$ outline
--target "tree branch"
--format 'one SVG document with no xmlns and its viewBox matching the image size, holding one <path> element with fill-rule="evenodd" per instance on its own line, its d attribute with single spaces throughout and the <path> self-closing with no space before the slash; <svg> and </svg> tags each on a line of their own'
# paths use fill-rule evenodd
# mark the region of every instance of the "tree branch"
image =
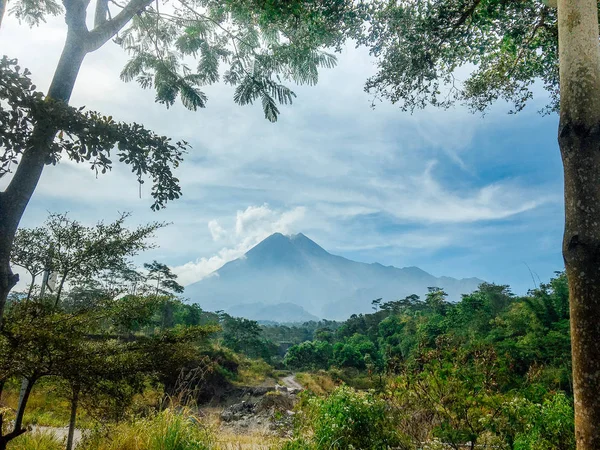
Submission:
<svg viewBox="0 0 600 450">
<path fill-rule="evenodd" d="M 119 14 L 118 14 L 111 20 L 105 22 L 101 25 L 97 26 L 91 31 L 89 32 L 86 43 L 86 48 L 88 52 L 95 51 L 103 45 L 109 40 L 131 20 L 133 16 L 143 11 L 147 6 L 151 4 L 153 0 L 131 0 Z"/>
<path fill-rule="evenodd" d="M 94 28 L 97 28 L 102 25 L 107 21 L 108 5 L 108 0 L 97 0 L 94 18 Z"/>
<path fill-rule="evenodd" d="M 88 29 L 86 23 L 86 11 L 89 4 L 89 0 L 63 0 L 63 4 L 65 8 L 65 21 L 68 27 L 69 32 L 73 32 L 82 38 L 85 39 L 88 33 Z"/>
</svg>

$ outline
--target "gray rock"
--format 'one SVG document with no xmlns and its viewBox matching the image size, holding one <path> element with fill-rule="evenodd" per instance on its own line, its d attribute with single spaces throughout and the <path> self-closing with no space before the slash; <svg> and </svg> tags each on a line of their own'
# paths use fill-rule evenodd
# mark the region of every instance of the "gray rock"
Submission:
<svg viewBox="0 0 600 450">
<path fill-rule="evenodd" d="M 251 402 L 241 401 L 243 402 L 232 405 L 224 410 L 221 414 L 221 419 L 227 422 L 240 420 L 246 415 L 251 415 L 254 413 L 256 405 Z"/>
</svg>

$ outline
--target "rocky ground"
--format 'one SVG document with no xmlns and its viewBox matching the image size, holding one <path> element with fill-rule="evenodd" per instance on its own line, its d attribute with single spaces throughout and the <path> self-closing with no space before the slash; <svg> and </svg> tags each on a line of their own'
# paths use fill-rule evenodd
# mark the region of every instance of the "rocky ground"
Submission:
<svg viewBox="0 0 600 450">
<path fill-rule="evenodd" d="M 236 434 L 258 433 L 282 437 L 290 434 L 292 430 L 293 409 L 296 401 L 296 396 L 302 387 L 291 376 L 285 383 L 294 387 L 278 385 L 261 395 L 250 393 L 239 401 L 226 408 L 220 413 L 221 427 L 228 432 Z"/>
</svg>

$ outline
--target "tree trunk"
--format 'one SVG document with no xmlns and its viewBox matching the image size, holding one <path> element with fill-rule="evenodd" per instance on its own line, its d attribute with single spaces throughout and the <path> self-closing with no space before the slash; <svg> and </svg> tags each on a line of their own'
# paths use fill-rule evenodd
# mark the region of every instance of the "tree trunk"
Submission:
<svg viewBox="0 0 600 450">
<path fill-rule="evenodd" d="M 5 15 L 5 13 L 7 5 L 7 0 L 0 0 L 0 27 L 1 27 L 4 15 Z"/>
<path fill-rule="evenodd" d="M 570 315 L 573 365 L 573 385 L 575 404 L 575 430 L 578 450 L 600 450 L 600 215 L 600 55 L 597 7 L 596 0 L 558 0 L 558 13 L 560 76 L 560 121 L 558 138 L 564 167 L 565 197 L 565 229 L 563 241 L 563 253 L 570 291 Z"/>
<path fill-rule="evenodd" d="M 60 303 L 60 300 L 63 288 L 65 282 L 67 277 L 67 273 L 65 272 L 62 276 L 59 284 L 56 296 L 55 303 L 55 307 L 58 307 Z"/>
<path fill-rule="evenodd" d="M 29 301 L 31 298 L 35 285 L 36 275 L 32 275 L 32 280 L 31 280 L 26 299 L 26 301 Z"/>
<path fill-rule="evenodd" d="M 32 147 L 24 152 L 12 179 L 5 192 L 0 193 L 0 321 L 2 320 L 4 309 L 9 292 L 16 284 L 18 280 L 18 275 L 13 274 L 10 265 L 10 252 L 17 228 L 29 201 L 37 185 L 49 155 L 49 145 L 52 141 L 57 130 L 49 127 L 38 127 L 34 130 Z M 86 53 L 83 43 L 76 33 L 69 32 L 65 45 L 48 93 L 48 98 L 65 102 L 69 101 L 79 69 Z"/>
<path fill-rule="evenodd" d="M 66 447 L 66 450 L 72 450 L 73 446 L 73 442 L 76 423 L 76 417 L 78 404 L 79 392 L 79 386 L 73 386 L 73 395 L 71 401 L 71 409 L 69 425 L 68 435 Z"/>
<path fill-rule="evenodd" d="M 10 253 L 15 233 L 9 231 L 10 227 L 6 218 L 6 212 L 8 208 L 6 200 L 6 194 L 2 192 L 0 195 L 0 326 L 1 326 L 5 304 L 11 290 L 17 283 L 19 279 L 18 275 L 13 273 L 10 266 Z"/>
<path fill-rule="evenodd" d="M 578 450 L 600 449 L 600 302 L 600 195 L 600 129 L 592 130 L 578 130 L 577 134 L 589 134 L 578 138 L 568 135 L 575 132 L 561 127 L 561 149 L 564 161 L 566 222 L 563 243 L 563 252 L 569 284 L 570 298 L 571 341 L 573 365 L 573 387 L 575 402 L 575 415 L 577 446 Z"/>
<path fill-rule="evenodd" d="M 13 433 L 17 433 L 22 430 L 22 426 L 24 415 L 29 397 L 35 381 L 33 380 L 23 379 L 20 396 L 19 403 L 17 408 L 15 420 L 14 422 Z"/>
</svg>

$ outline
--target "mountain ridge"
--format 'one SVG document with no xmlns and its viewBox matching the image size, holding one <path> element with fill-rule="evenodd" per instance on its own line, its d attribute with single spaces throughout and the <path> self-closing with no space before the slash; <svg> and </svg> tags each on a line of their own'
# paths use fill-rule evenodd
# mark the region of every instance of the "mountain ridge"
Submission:
<svg viewBox="0 0 600 450">
<path fill-rule="evenodd" d="M 302 233 L 287 236 L 280 233 L 274 233 L 247 251 L 244 256 L 227 263 L 207 277 L 186 287 L 186 295 L 207 310 L 223 310 L 233 313 L 247 311 L 256 320 L 275 320 L 274 317 L 292 317 L 295 313 L 300 317 L 314 317 L 330 319 L 344 319 L 354 313 L 368 312 L 371 308 L 371 300 L 382 297 L 385 301 L 398 299 L 413 294 L 423 296 L 431 285 L 442 288 L 449 294 L 449 300 L 459 300 L 461 294 L 473 292 L 483 280 L 472 278 L 457 279 L 449 277 L 436 277 L 415 266 L 400 268 L 374 263 L 362 263 L 329 253 L 315 242 Z"/>
</svg>

